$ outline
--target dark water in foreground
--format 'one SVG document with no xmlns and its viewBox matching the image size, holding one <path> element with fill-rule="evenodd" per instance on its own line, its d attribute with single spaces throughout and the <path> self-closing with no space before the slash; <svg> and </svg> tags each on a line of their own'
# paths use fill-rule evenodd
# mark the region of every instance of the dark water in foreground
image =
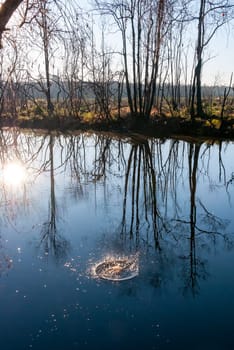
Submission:
<svg viewBox="0 0 234 350">
<path fill-rule="evenodd" d="M 3 350 L 40 349 L 183 349 L 234 349 L 234 227 L 233 223 L 234 211 L 234 143 L 213 144 L 209 143 L 195 144 L 172 140 L 137 140 L 135 136 L 123 139 L 101 134 L 82 134 L 66 136 L 43 135 L 10 130 L 0 134 L 0 213 L 0 345 Z M 117 282 L 101 280 L 92 272 L 97 263 L 108 257 L 120 257 L 137 256 L 140 274 L 132 280 Z"/>
</svg>

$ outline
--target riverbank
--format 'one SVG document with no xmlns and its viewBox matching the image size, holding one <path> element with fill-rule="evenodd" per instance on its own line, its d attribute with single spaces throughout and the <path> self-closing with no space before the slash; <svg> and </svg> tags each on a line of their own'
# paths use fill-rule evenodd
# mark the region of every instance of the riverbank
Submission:
<svg viewBox="0 0 234 350">
<path fill-rule="evenodd" d="M 64 118 L 54 117 L 52 118 L 38 118 L 24 119 L 2 118 L 1 121 L 1 127 L 15 127 L 31 129 L 43 129 L 51 131 L 55 130 L 63 132 L 68 131 L 74 131 L 78 130 L 85 131 L 101 131 L 116 132 L 125 134 L 130 133 L 138 133 L 146 136 L 161 137 L 181 137 L 194 137 L 228 139 L 234 139 L 234 120 L 231 118 L 222 120 L 215 117 L 207 119 L 200 119 L 198 118 L 193 121 L 189 118 L 173 117 L 155 117 L 146 122 L 144 119 L 135 120 L 129 117 L 114 120 L 98 119 L 88 122 L 75 118 Z"/>
</svg>

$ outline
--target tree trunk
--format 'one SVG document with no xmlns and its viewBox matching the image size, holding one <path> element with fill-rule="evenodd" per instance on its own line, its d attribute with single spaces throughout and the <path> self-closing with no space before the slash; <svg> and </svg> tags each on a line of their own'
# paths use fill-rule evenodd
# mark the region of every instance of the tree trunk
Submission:
<svg viewBox="0 0 234 350">
<path fill-rule="evenodd" d="M 46 84 L 46 92 L 47 106 L 47 110 L 50 117 L 54 110 L 54 107 L 51 98 L 51 91 L 50 72 L 49 52 L 49 40 L 48 25 L 46 16 L 46 3 L 44 3 L 41 10 L 42 16 L 42 30 L 43 42 L 44 56 L 45 64 Z"/>
<path fill-rule="evenodd" d="M 14 12 L 23 0 L 6 0 L 0 7 L 0 48 L 2 47 L 1 44 L 1 40 L 3 32 L 6 30 L 6 26 L 7 24 Z"/>
<path fill-rule="evenodd" d="M 198 34 L 196 52 L 196 60 L 197 62 L 194 73 L 194 78 L 193 82 L 191 100 L 190 111 L 191 115 L 191 119 L 194 120 L 195 116 L 195 94 L 196 96 L 196 115 L 200 117 L 204 117 L 204 113 L 202 105 L 201 80 L 202 66 L 202 57 L 204 46 L 204 37 L 205 25 L 204 20 L 205 14 L 206 0 L 201 0 L 200 2 L 200 6 L 198 22 Z"/>
</svg>

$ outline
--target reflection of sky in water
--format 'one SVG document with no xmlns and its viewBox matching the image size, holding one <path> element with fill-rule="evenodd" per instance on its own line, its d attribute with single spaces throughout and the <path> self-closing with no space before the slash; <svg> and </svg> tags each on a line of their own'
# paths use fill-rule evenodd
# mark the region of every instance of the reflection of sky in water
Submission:
<svg viewBox="0 0 234 350">
<path fill-rule="evenodd" d="M 4 350 L 19 349 L 95 349 L 134 349 L 138 348 L 153 349 L 228 349 L 233 347 L 233 297 L 234 283 L 232 268 L 234 262 L 232 245 L 233 233 L 233 172 L 232 163 L 233 143 L 223 144 L 220 154 L 219 145 L 195 147 L 183 142 L 151 140 L 139 147 L 132 138 L 121 140 L 107 136 L 82 134 L 58 137 L 35 135 L 31 133 L 12 135 L 8 130 L 2 136 L 1 158 L 4 165 L 4 159 L 13 159 L 16 154 L 27 176 L 15 187 L 1 181 L 0 264 L 0 316 L 1 344 Z M 133 255 L 139 252 L 139 275 L 133 280 L 115 284 L 92 277 L 91 270 L 94 265 L 108 255 L 113 256 Z M 192 205 L 192 189 L 196 189 Z M 197 168 L 194 155 L 198 152 Z M 126 206 L 125 217 L 123 213 L 124 202 Z M 152 197 L 152 187 L 157 195 Z"/>
</svg>

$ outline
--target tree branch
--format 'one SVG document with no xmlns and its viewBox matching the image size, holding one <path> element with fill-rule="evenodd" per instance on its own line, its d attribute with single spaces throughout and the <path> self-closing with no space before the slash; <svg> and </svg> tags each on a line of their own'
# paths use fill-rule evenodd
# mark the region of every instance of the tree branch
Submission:
<svg viewBox="0 0 234 350">
<path fill-rule="evenodd" d="M 3 32 L 7 30 L 6 27 L 6 26 L 14 12 L 20 4 L 21 2 L 22 4 L 23 0 L 5 0 L 5 1 L 0 7 L 0 49 L 1 47 L 1 41 Z"/>
</svg>

